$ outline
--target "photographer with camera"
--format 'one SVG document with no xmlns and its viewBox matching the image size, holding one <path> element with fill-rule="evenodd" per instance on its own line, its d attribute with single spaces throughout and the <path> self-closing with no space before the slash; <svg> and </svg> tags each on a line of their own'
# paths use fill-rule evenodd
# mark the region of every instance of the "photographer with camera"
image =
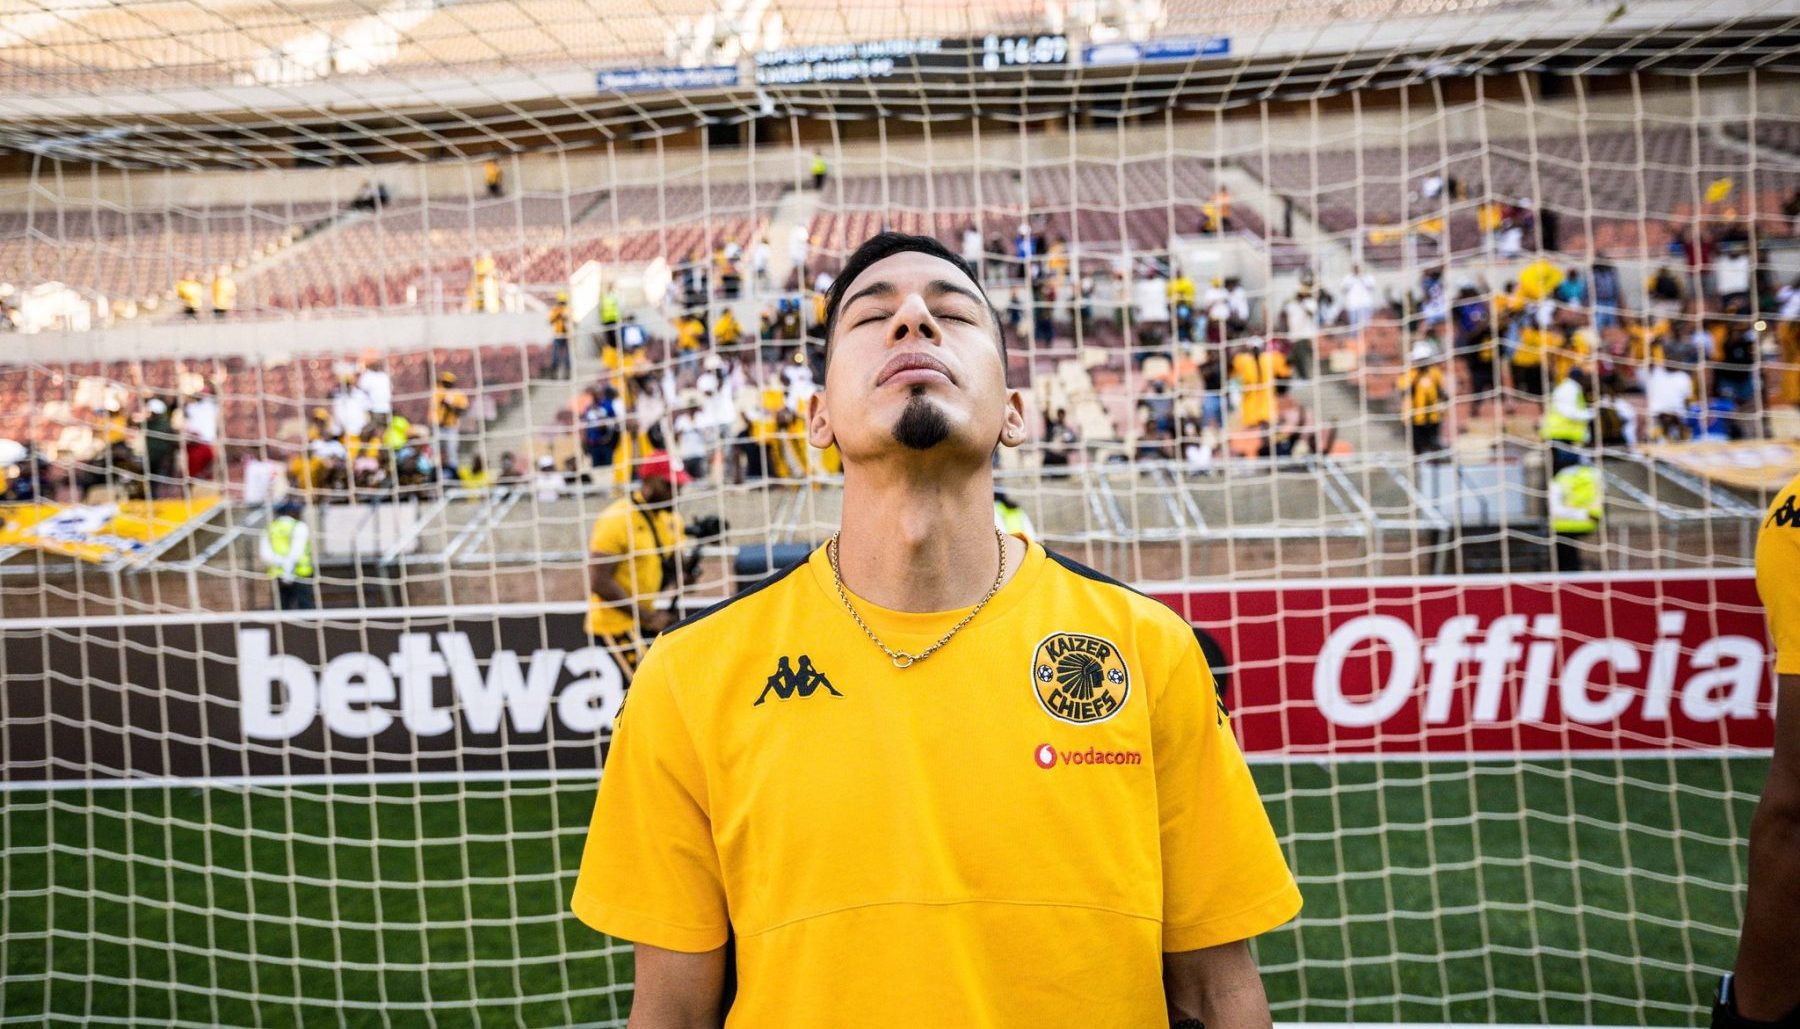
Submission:
<svg viewBox="0 0 1800 1029">
<path fill-rule="evenodd" d="M 699 539 L 717 538 L 722 528 L 716 517 L 698 519 L 691 530 L 685 529 L 674 511 L 676 488 L 693 480 L 665 451 L 655 451 L 635 463 L 637 490 L 612 502 L 598 517 L 590 538 L 588 576 L 590 597 L 586 631 L 609 649 L 629 677 L 652 638 L 678 620 L 679 584 L 698 575 L 699 549 L 683 554 L 690 534 Z"/>
</svg>

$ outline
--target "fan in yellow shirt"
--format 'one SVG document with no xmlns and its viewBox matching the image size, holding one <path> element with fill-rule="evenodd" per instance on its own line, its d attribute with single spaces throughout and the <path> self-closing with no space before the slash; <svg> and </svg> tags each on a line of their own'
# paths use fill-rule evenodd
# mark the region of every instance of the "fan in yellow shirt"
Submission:
<svg viewBox="0 0 1800 1029">
<path fill-rule="evenodd" d="M 682 524 L 673 510 L 675 487 L 691 481 L 683 469 L 662 452 L 652 453 L 636 463 L 637 490 L 612 502 L 597 518 L 589 542 L 589 611 L 585 629 L 608 647 L 628 674 L 637 667 L 645 642 L 674 621 L 668 609 L 668 592 L 676 586 L 675 564 L 680 560 L 684 537 Z"/>
<path fill-rule="evenodd" d="M 840 447 L 846 472 L 842 530 L 808 559 L 736 598 L 664 631 L 644 659 L 618 723 L 572 901 L 576 914 L 593 928 L 637 943 L 634 1024 L 724 1023 L 732 1029 L 799 1026 L 1071 1026 L 1128 1029 L 1198 1020 L 1213 1025 L 1268 1024 L 1268 1006 L 1246 940 L 1293 918 L 1301 902 L 1193 632 L 1172 610 L 992 525 L 992 450 L 1026 442 L 1022 393 L 1007 387 L 999 321 L 967 265 L 930 237 L 880 234 L 853 253 L 831 292 L 825 389 L 808 405 L 809 442 Z M 725 996 L 727 950 L 735 953 L 737 994 Z"/>
</svg>

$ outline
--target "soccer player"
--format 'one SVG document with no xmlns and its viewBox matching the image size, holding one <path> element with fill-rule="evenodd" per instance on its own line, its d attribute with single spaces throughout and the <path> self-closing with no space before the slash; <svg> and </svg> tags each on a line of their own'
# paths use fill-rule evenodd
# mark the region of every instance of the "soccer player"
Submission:
<svg viewBox="0 0 1800 1029">
<path fill-rule="evenodd" d="M 1027 440 L 1022 393 L 1008 387 L 1000 323 L 970 267 L 933 238 L 881 233 L 854 252 L 828 295 L 824 387 L 808 404 L 809 443 L 841 449 L 845 484 L 841 530 L 806 560 L 663 632 L 639 667 L 610 750 L 571 906 L 590 927 L 637 944 L 633 1027 L 719 1026 L 727 1008 L 730 1026 L 895 1026 L 1268 1027 L 1269 1008 L 1247 940 L 1292 918 L 1302 904 L 1192 630 L 1170 608 L 993 525 L 992 451 Z"/>
<path fill-rule="evenodd" d="M 1756 549 L 1757 582 L 1776 650 L 1777 700 L 1775 753 L 1750 830 L 1749 890 L 1735 971 L 1721 983 L 1711 1024 L 1719 1029 L 1800 1028 L 1800 591 L 1795 584 L 1800 575 L 1800 481 L 1797 477 L 1776 498 L 1760 529 Z"/>
</svg>

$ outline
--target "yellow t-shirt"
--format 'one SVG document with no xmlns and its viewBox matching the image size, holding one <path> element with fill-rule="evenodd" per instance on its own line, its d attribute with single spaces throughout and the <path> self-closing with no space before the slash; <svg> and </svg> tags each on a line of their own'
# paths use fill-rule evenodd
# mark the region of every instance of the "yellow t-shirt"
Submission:
<svg viewBox="0 0 1800 1029">
<path fill-rule="evenodd" d="M 1793 584 L 1800 579 L 1800 477 L 1796 477 L 1776 496 L 1759 530 L 1755 554 L 1758 591 L 1765 607 L 1776 654 L 1775 672 L 1782 675 L 1800 675 L 1800 594 Z"/>
<path fill-rule="evenodd" d="M 615 731 L 571 906 L 595 930 L 665 949 L 701 953 L 735 939 L 738 987 L 728 1029 L 831 1026 L 1071 1026 L 1128 1029 L 1167 1024 L 1161 956 L 1250 938 L 1292 919 L 1302 903 L 1192 631 L 1171 609 L 1032 544 L 1017 574 L 949 645 L 912 669 L 896 669 L 843 611 L 824 552 L 663 633 L 644 658 Z M 860 614 L 889 646 L 921 651 L 968 612 L 900 613 L 852 597 Z"/>
<path fill-rule="evenodd" d="M 591 534 L 589 549 L 592 554 L 626 558 L 614 570 L 614 580 L 635 599 L 640 610 L 651 611 L 663 598 L 657 595 L 665 588 L 662 559 L 674 554 L 683 543 L 682 528 L 673 510 L 666 508 L 653 512 L 640 508 L 631 497 L 621 497 L 601 512 Z M 637 627 L 637 617 L 631 609 L 603 606 L 596 595 L 590 594 L 586 631 L 595 635 L 615 636 L 633 634 Z"/>
<path fill-rule="evenodd" d="M 1443 420 L 1444 379 L 1442 371 L 1436 365 L 1422 369 L 1408 369 L 1398 377 L 1397 388 L 1402 400 L 1403 419 L 1410 424 L 1417 425 L 1438 424 Z"/>
</svg>

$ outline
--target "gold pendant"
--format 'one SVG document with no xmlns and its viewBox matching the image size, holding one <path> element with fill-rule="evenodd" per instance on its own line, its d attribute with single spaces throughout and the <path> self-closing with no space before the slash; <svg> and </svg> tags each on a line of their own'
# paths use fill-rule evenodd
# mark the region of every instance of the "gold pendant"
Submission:
<svg viewBox="0 0 1800 1029">
<path fill-rule="evenodd" d="M 913 655 L 902 652 L 892 654 L 891 659 L 893 664 L 896 668 L 905 669 L 914 663 L 915 659 Z"/>
</svg>

